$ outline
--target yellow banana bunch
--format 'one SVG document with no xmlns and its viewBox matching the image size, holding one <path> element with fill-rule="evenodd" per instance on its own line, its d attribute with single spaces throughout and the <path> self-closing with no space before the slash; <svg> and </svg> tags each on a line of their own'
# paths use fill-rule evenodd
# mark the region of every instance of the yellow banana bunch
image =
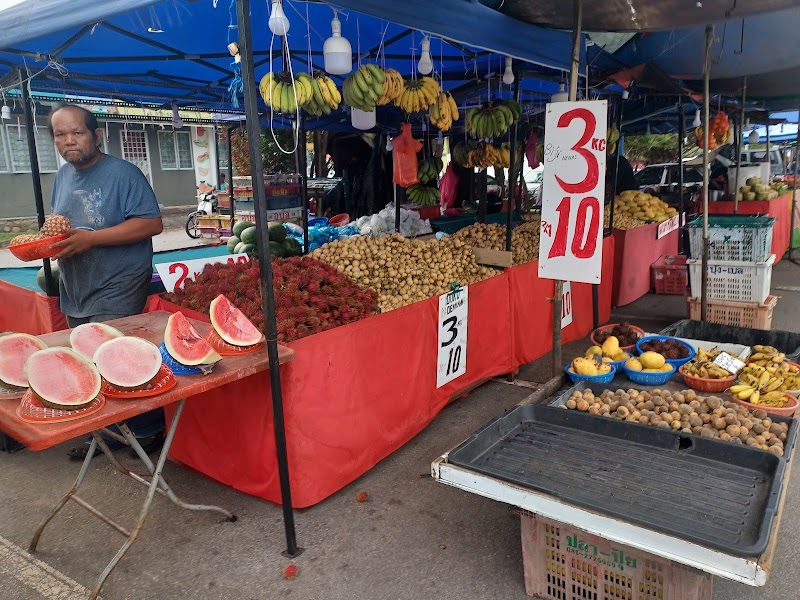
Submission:
<svg viewBox="0 0 800 600">
<path fill-rule="evenodd" d="M 470 146 L 463 158 L 463 166 L 470 168 L 477 168 L 484 169 L 499 164 L 503 163 L 505 155 L 501 150 L 486 142 L 480 142 Z"/>
<path fill-rule="evenodd" d="M 416 80 L 405 81 L 405 87 L 399 97 L 395 99 L 395 105 L 402 109 L 408 114 L 427 110 L 438 100 L 441 90 L 437 81 L 430 77 L 426 76 Z"/>
<path fill-rule="evenodd" d="M 495 170 L 507 168 L 510 168 L 511 164 L 510 149 L 507 145 L 504 145 L 499 148 L 495 150 L 498 158 L 498 162 L 494 163 L 493 166 Z"/>
<path fill-rule="evenodd" d="M 787 390 L 796 390 L 800 384 L 800 378 L 792 373 L 779 371 L 779 367 L 773 364 L 767 367 L 754 363 L 748 363 L 742 372 L 736 385 L 730 387 L 730 392 L 738 398 L 754 404 L 781 407 L 785 406 L 787 401 L 786 394 Z"/>
<path fill-rule="evenodd" d="M 698 349 L 695 358 L 683 367 L 685 373 L 695 377 L 699 377 L 707 379 L 724 379 L 731 377 L 731 373 L 714 363 L 721 351 L 716 348 L 709 351 L 702 349 Z"/>
<path fill-rule="evenodd" d="M 405 83 L 401 74 L 394 69 L 384 69 L 385 80 L 383 84 L 384 88 L 384 94 L 378 98 L 376 104 L 381 106 L 386 105 L 400 97 L 405 88 Z"/>
<path fill-rule="evenodd" d="M 438 95 L 437 101 L 432 104 L 429 109 L 429 117 L 432 124 L 442 131 L 449 131 L 454 121 L 457 121 L 460 117 L 457 105 L 451 94 L 443 92 Z"/>
<path fill-rule="evenodd" d="M 350 106 L 366 112 L 374 111 L 378 101 L 385 93 L 384 85 L 386 78 L 384 71 L 376 65 L 370 63 L 360 67 L 345 80 L 342 90 L 342 94 L 346 103 Z"/>
<path fill-rule="evenodd" d="M 341 95 L 336 85 L 331 78 L 321 72 L 316 72 L 310 80 L 311 90 L 311 95 L 303 105 L 303 109 L 310 114 L 317 117 L 325 115 L 329 115 L 332 111 L 337 109 L 342 99 Z"/>
<path fill-rule="evenodd" d="M 506 133 L 512 124 L 519 120 L 521 113 L 521 106 L 515 100 L 504 100 L 487 103 L 481 108 L 473 108 L 468 111 L 466 117 L 466 129 L 476 138 L 483 139 L 502 136 Z"/>
<path fill-rule="evenodd" d="M 795 391 L 800 390 L 800 366 L 788 361 L 785 354 L 772 346 L 757 345 L 753 347 L 754 352 L 749 359 L 748 368 L 744 371 L 756 372 L 760 377 L 764 369 L 771 375 L 773 380 L 783 378 L 783 383 L 776 389 L 779 391 Z"/>
<path fill-rule="evenodd" d="M 309 100 L 313 92 L 310 77 L 305 73 L 300 73 L 294 78 L 287 72 L 274 73 L 270 71 L 261 80 L 259 84 L 259 91 L 266 105 L 278 113 L 287 114 L 294 113 Z"/>
</svg>

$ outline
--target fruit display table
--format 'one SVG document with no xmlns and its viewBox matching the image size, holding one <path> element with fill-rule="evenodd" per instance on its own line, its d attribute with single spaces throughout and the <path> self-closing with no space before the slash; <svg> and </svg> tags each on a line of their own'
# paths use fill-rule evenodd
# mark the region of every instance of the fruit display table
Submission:
<svg viewBox="0 0 800 600">
<path fill-rule="evenodd" d="M 268 368 L 267 354 L 266 350 L 241 356 L 224 358 L 209 375 L 177 376 L 177 386 L 162 394 L 148 398 L 124 399 L 107 398 L 101 410 L 73 420 L 47 423 L 33 423 L 21 419 L 17 413 L 18 401 L 6 399 L 0 400 L 0 429 L 26 445 L 29 450 L 43 450 L 68 440 L 92 434 L 93 440 L 75 484 L 60 501 L 35 532 L 28 551 L 34 552 L 47 525 L 70 500 L 85 507 L 93 514 L 121 533 L 128 539 L 100 576 L 90 598 L 96 598 L 104 582 L 139 535 L 157 490 L 162 493 L 179 506 L 191 510 L 216 511 L 231 521 L 237 520 L 234 515 L 220 507 L 186 504 L 177 497 L 162 476 L 162 471 L 184 409 L 186 399 L 256 374 L 265 372 Z M 120 473 L 127 475 L 147 486 L 148 490 L 135 526 L 130 531 L 111 521 L 76 494 L 87 473 L 95 449 L 98 445 Z M 152 462 L 124 423 L 125 420 L 157 408 L 172 406 L 172 418 L 163 448 L 156 464 Z M 162 311 L 129 317 L 108 322 L 126 334 L 140 337 L 159 345 L 163 340 L 163 334 L 169 314 Z M 100 435 L 103 428 L 119 423 L 122 434 L 141 459 L 150 475 L 149 480 L 132 473 L 118 462 Z M 69 330 L 40 336 L 48 346 L 69 345 Z M 293 359 L 295 352 L 279 345 L 279 362 L 283 364 Z M 209 330 L 209 325 L 196 321 L 195 326 L 203 336 Z"/>
<path fill-rule="evenodd" d="M 62 330 L 67 328 L 66 318 L 60 310 L 57 297 L 49 297 L 45 295 L 0 279 L 0 325 L 0 332 L 11 331 L 36 335 Z"/>
<path fill-rule="evenodd" d="M 287 442 L 293 502 L 298 509 L 314 505 L 349 484 L 421 432 L 447 404 L 492 377 L 507 373 L 546 354 L 552 348 L 552 308 L 553 282 L 538 280 L 536 262 L 508 269 L 500 275 L 469 286 L 466 373 L 437 390 L 436 386 L 438 313 L 439 299 L 433 298 L 301 339 L 290 344 L 298 356 L 282 370 Z M 174 459 L 236 489 L 278 503 L 280 498 L 274 440 L 264 433 L 271 427 L 272 413 L 266 374 L 258 374 L 202 394 L 188 404 L 170 454 Z M 563 330 L 565 341 L 582 338 L 593 329 L 591 285 L 572 284 L 574 322 Z M 607 322 L 610 312 L 613 238 L 606 238 L 604 248 L 608 261 L 600 291 L 600 321 Z M 180 309 L 155 296 L 150 301 L 150 309 L 176 310 Z M 258 401 L 232 402 L 232 398 L 258 398 Z"/>
<path fill-rule="evenodd" d="M 749 215 L 761 215 L 774 217 L 776 220 L 773 228 L 772 253 L 776 255 L 776 263 L 781 260 L 789 247 L 791 236 L 791 222 L 792 196 L 791 192 L 771 200 L 738 202 L 738 214 Z M 709 202 L 709 214 L 734 214 L 734 202 L 728 201 Z"/>
<path fill-rule="evenodd" d="M 679 230 L 674 231 L 657 240 L 658 223 L 652 223 L 647 225 L 625 231 L 614 229 L 613 234 L 615 242 L 612 305 L 616 307 L 629 304 L 640 298 L 649 292 L 651 283 L 651 267 L 661 256 L 676 255 L 678 251 Z"/>
</svg>

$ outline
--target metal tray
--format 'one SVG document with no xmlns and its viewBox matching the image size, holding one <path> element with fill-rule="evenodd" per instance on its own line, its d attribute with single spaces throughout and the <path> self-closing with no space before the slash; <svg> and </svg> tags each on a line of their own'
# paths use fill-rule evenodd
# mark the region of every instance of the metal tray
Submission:
<svg viewBox="0 0 800 600">
<path fill-rule="evenodd" d="M 565 501 L 703 545 L 741 556 L 757 556 L 765 551 L 779 502 L 786 462 L 771 454 L 721 443 L 701 437 L 609 420 L 549 406 L 523 405 L 490 423 L 448 454 L 449 463 L 557 497 Z"/>
<path fill-rule="evenodd" d="M 683 338 L 691 338 L 701 340 L 717 340 L 723 343 L 741 344 L 751 346 L 758 344 L 773 346 L 786 353 L 788 359 L 797 362 L 800 358 L 800 333 L 777 330 L 762 330 L 728 325 L 724 325 L 691 320 L 681 320 L 660 331 L 661 335 L 665 335 Z"/>
</svg>

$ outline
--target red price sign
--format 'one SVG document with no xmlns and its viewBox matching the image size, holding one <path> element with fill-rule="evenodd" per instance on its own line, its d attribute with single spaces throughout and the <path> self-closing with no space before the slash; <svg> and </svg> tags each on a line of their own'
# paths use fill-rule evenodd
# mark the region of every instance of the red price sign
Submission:
<svg viewBox="0 0 800 600">
<path fill-rule="evenodd" d="M 221 256 L 187 260 L 170 263 L 161 263 L 155 265 L 156 269 L 167 292 L 172 292 L 183 287 L 187 279 L 195 279 L 203 270 L 205 266 L 209 264 L 226 263 L 232 264 L 237 263 L 246 263 L 250 260 L 248 255 L 244 254 L 231 255 L 227 254 Z"/>
<path fill-rule="evenodd" d="M 600 284 L 602 267 L 602 244 L 606 158 L 607 101 L 548 103 L 546 112 L 540 259 L 539 275 L 543 278 Z"/>
</svg>

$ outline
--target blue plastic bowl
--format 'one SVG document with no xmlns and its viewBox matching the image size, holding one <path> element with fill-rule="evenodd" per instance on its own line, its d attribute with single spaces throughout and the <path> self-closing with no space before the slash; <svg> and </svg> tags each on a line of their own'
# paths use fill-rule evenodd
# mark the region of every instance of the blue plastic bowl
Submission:
<svg viewBox="0 0 800 600">
<path fill-rule="evenodd" d="M 318 218 L 313 218 L 308 221 L 308 227 L 321 226 L 325 226 L 329 224 L 329 219 L 324 217 L 316 217 Z"/>
<path fill-rule="evenodd" d="M 691 361 L 697 354 L 696 349 L 689 344 L 677 338 L 666 336 L 650 336 L 640 339 L 636 346 L 636 350 L 638 354 L 642 354 L 643 352 L 641 345 L 649 341 L 665 341 L 670 340 L 675 341 L 689 349 L 689 353 L 688 357 L 680 359 L 666 359 L 666 362 L 674 366 L 676 370 L 681 366 Z"/>
<path fill-rule="evenodd" d="M 580 381 L 584 381 L 600 383 L 610 383 L 614 377 L 617 369 L 612 364 L 612 369 L 609 373 L 595 376 L 581 375 L 568 371 L 571 365 L 567 365 L 564 370 L 565 372 L 572 382 L 576 383 Z"/>
<path fill-rule="evenodd" d="M 656 373 L 636 371 L 623 367 L 623 370 L 628 378 L 635 383 L 648 386 L 654 386 L 663 385 L 667 383 L 675 373 L 677 370 L 674 366 L 671 372 L 656 372 Z"/>
</svg>

